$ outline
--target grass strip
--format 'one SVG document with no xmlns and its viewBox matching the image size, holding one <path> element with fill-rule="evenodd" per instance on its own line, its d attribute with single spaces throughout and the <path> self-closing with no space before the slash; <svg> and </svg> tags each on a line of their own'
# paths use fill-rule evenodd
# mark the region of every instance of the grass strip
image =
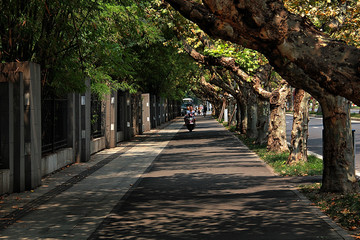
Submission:
<svg viewBox="0 0 360 240">
<path fill-rule="evenodd" d="M 323 165 L 323 161 L 315 156 L 308 156 L 308 162 L 301 162 L 294 164 L 290 165 L 286 164 L 289 156 L 289 152 L 281 153 L 276 153 L 267 151 L 266 145 L 255 144 L 255 139 L 250 139 L 243 135 L 235 131 L 235 126 L 228 126 L 226 122 L 224 125 L 229 131 L 234 132 L 239 139 L 251 150 L 254 152 L 263 160 L 274 169 L 275 172 L 282 176 L 297 176 L 318 175 L 322 175 Z"/>
</svg>

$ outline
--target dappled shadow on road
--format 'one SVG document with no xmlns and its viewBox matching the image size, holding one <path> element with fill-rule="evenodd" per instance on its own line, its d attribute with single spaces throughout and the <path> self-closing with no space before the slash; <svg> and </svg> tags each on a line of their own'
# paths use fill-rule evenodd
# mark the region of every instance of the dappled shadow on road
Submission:
<svg viewBox="0 0 360 240">
<path fill-rule="evenodd" d="M 252 153 L 236 139 L 213 122 L 205 119 L 200 122 L 197 130 L 189 134 L 184 128 L 179 132 L 153 164 L 152 168 L 143 177 L 137 186 L 123 198 L 89 239 L 315 239 L 320 238 L 333 239 L 330 232 L 322 230 L 328 229 L 328 225 L 315 217 L 293 191 L 289 190 L 284 179 L 273 175 L 265 165 Z"/>
<path fill-rule="evenodd" d="M 275 177 L 261 177 L 255 178 L 233 174 L 220 174 L 192 173 L 190 174 L 176 174 L 168 176 L 145 178 L 126 200 L 117 206 L 103 224 L 94 237 L 108 239 L 268 239 L 271 235 L 276 234 L 275 239 L 313 239 L 306 236 L 321 236 L 321 224 L 311 215 L 306 213 L 303 206 L 291 191 L 279 188 L 269 191 L 264 185 L 279 185 L 279 179 Z M 297 216 L 296 212 L 302 212 L 301 216 Z"/>
</svg>

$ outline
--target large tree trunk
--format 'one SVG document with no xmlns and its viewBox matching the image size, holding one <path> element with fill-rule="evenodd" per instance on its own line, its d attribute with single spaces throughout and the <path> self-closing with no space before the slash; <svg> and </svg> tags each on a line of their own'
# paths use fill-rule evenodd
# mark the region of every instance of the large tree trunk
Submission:
<svg viewBox="0 0 360 240">
<path fill-rule="evenodd" d="M 329 192 L 351 193 L 359 191 L 359 186 L 356 180 L 354 164 L 354 153 L 352 137 L 352 132 L 350 116 L 350 104 L 345 98 L 332 96 L 328 96 L 320 100 L 319 101 L 323 110 L 323 123 L 324 127 L 323 134 L 323 159 L 324 165 L 322 185 L 322 191 Z"/>
<path fill-rule="evenodd" d="M 256 140 L 256 144 L 260 144 L 261 145 L 267 143 L 268 139 L 269 120 L 270 110 L 270 106 L 268 101 L 266 101 L 258 100 L 258 119 L 257 123 L 258 135 Z"/>
<path fill-rule="evenodd" d="M 288 151 L 288 147 L 286 139 L 286 99 L 290 89 L 286 85 L 281 88 L 275 91 L 274 90 L 270 99 L 270 116 L 269 131 L 267 147 L 267 151 L 279 152 L 283 152 Z"/>
<path fill-rule="evenodd" d="M 296 163 L 302 161 L 307 161 L 307 147 L 308 133 L 309 111 L 309 105 L 310 95 L 301 89 L 295 89 L 294 98 L 294 103 L 293 122 L 291 134 L 291 146 L 289 158 L 287 163 L 290 164 Z"/>
<path fill-rule="evenodd" d="M 315 28 L 311 22 L 305 18 L 288 12 L 284 5 L 283 1 L 275 0 L 240 0 L 236 1 L 230 0 L 204 0 L 200 3 L 188 0 L 165 0 L 184 16 L 197 24 L 212 37 L 226 40 L 260 51 L 269 59 L 270 63 L 281 76 L 293 86 L 304 90 L 315 96 L 312 90 L 316 88 L 320 91 L 324 91 L 345 97 L 360 105 L 360 70 L 359 65 L 360 49 L 332 39 L 327 35 Z M 308 77 L 305 78 L 293 71 L 300 72 Z"/>
</svg>

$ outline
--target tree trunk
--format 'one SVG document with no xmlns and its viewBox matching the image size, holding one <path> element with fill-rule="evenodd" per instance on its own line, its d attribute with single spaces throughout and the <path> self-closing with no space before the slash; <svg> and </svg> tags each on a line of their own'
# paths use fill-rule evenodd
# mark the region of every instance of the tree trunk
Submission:
<svg viewBox="0 0 360 240">
<path fill-rule="evenodd" d="M 319 100 L 323 110 L 323 123 L 324 127 L 323 134 L 323 158 L 324 166 L 322 184 L 321 190 L 327 192 L 353 193 L 358 191 L 359 187 L 355 176 L 354 157 L 354 153 L 352 137 L 352 132 L 350 116 L 350 104 L 346 99 L 338 96 L 332 96 L 330 95 L 325 98 Z"/>
<path fill-rule="evenodd" d="M 241 129 L 241 108 L 240 110 L 241 106 L 241 101 L 240 99 L 236 99 L 237 103 L 236 118 L 236 126 L 235 130 L 238 131 L 242 130 Z"/>
<path fill-rule="evenodd" d="M 312 110 L 310 111 L 315 112 L 316 104 L 316 99 L 312 97 L 311 99 L 312 105 Z"/>
<path fill-rule="evenodd" d="M 246 134 L 247 130 L 248 126 L 247 128 L 248 123 L 247 106 L 247 101 L 242 101 L 240 106 L 241 114 L 241 125 L 240 130 L 241 134 Z"/>
<path fill-rule="evenodd" d="M 286 99 L 289 92 L 289 87 L 288 89 L 287 85 L 273 92 L 270 101 L 270 116 L 269 131 L 267 147 L 267 151 L 279 152 L 283 152 L 288 151 L 288 147 L 286 139 Z"/>
<path fill-rule="evenodd" d="M 247 137 L 253 139 L 257 138 L 258 134 L 257 127 L 257 119 L 258 121 L 257 114 L 257 99 L 255 95 L 252 91 L 250 91 L 250 95 L 248 99 L 248 106 L 247 108 L 248 112 L 247 117 L 248 115 L 247 133 L 246 132 Z"/>
<path fill-rule="evenodd" d="M 287 105 L 286 103 L 287 109 L 285 110 L 289 111 L 293 111 L 294 109 L 294 89 L 290 87 L 290 93 L 292 94 L 289 94 L 287 100 Z"/>
<path fill-rule="evenodd" d="M 268 138 L 269 120 L 270 110 L 268 101 L 264 101 L 258 100 L 258 118 L 257 125 L 258 133 L 256 141 L 256 144 L 260 144 L 261 145 L 267 143 Z"/>
<path fill-rule="evenodd" d="M 295 89 L 294 98 L 294 103 L 293 122 L 291 136 L 291 146 L 290 153 L 287 164 L 293 164 L 302 161 L 307 161 L 307 147 L 308 133 L 309 111 L 309 103 L 310 95 L 301 89 Z"/>
</svg>

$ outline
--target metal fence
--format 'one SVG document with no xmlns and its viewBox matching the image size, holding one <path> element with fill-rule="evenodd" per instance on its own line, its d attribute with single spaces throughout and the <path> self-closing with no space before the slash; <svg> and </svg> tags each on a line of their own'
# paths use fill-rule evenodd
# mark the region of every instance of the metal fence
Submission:
<svg viewBox="0 0 360 240">
<path fill-rule="evenodd" d="M 67 116 L 68 104 L 68 100 L 64 98 L 57 98 L 53 97 L 51 98 L 47 98 L 42 100 L 42 153 L 53 152 L 68 145 L 67 138 L 67 125 L 68 121 Z"/>
<path fill-rule="evenodd" d="M 102 110 L 102 101 L 96 95 L 92 94 L 91 99 L 91 137 L 93 138 L 97 138 L 103 136 L 104 134 L 102 130 L 102 122 L 103 117 Z"/>
</svg>

